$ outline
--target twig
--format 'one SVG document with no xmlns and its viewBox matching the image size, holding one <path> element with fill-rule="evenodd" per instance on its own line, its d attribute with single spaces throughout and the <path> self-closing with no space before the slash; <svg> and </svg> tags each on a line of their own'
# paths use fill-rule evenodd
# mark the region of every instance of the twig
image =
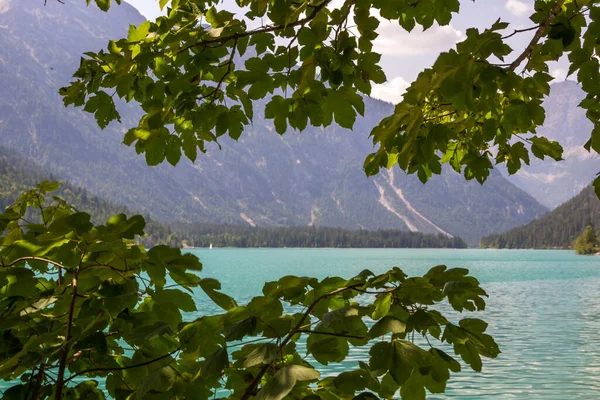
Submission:
<svg viewBox="0 0 600 400">
<path fill-rule="evenodd" d="M 92 368 L 81 371 L 71 376 L 65 380 L 65 384 L 77 377 L 83 375 L 93 372 L 109 372 L 122 371 L 141 367 L 149 365 L 169 357 L 181 350 L 180 346 L 179 348 L 171 352 L 157 358 L 138 364 L 115 368 L 108 367 L 104 367 Z"/>
<path fill-rule="evenodd" d="M 305 330 L 299 330 L 295 332 L 298 333 L 315 334 L 320 335 L 331 336 L 344 338 L 359 339 L 365 339 L 368 337 L 362 336 L 350 335 L 344 334 L 340 334 L 332 332 L 317 331 Z"/>
<path fill-rule="evenodd" d="M 69 311 L 67 326 L 67 331 L 64 345 L 59 363 L 58 377 L 57 378 L 55 400 L 62 400 L 62 394 L 65 382 L 64 377 L 68 356 L 70 349 L 70 344 L 72 337 L 73 322 L 76 302 L 78 297 L 77 287 L 78 281 L 78 271 L 74 271 L 72 278 L 72 296 Z M 80 266 L 86 253 L 84 251 L 80 261 Z"/>
<path fill-rule="evenodd" d="M 326 0 L 314 7 L 310 15 L 304 18 L 288 24 L 286 25 L 273 25 L 249 31 L 242 32 L 210 40 L 202 40 L 185 46 L 178 50 L 176 54 L 178 54 L 198 45 L 205 45 L 215 43 L 223 43 L 232 40 L 236 40 L 258 34 L 272 32 L 302 25 L 314 19 L 320 11 L 326 7 L 332 0 Z"/>
<path fill-rule="evenodd" d="M 220 91 L 223 83 L 227 76 L 232 72 L 233 60 L 234 59 L 237 47 L 237 43 L 238 39 L 235 39 L 231 53 L 229 58 L 225 65 L 227 65 L 227 69 L 226 71 L 218 82 L 215 88 L 207 94 L 198 98 L 198 100 L 203 100 L 212 97 L 211 104 L 215 101 L 216 97 L 215 95 Z M 195 79 L 196 77 L 192 78 Z"/>
<path fill-rule="evenodd" d="M 279 351 L 281 351 L 288 343 L 295 334 L 297 334 L 300 329 L 304 324 L 306 320 L 319 302 L 324 299 L 341 293 L 349 290 L 353 290 L 363 285 L 361 284 L 357 284 L 352 286 L 341 288 L 321 296 L 311 303 L 301 318 L 296 325 L 279 345 Z M 245 391 L 240 400 L 247 400 L 254 396 L 254 392 L 264 376 L 276 360 L 274 360 L 269 363 L 264 365 Z"/>
<path fill-rule="evenodd" d="M 548 16 L 542 25 L 540 25 L 530 42 L 524 51 L 512 62 L 508 68 L 509 70 L 514 71 L 525 59 L 530 57 L 532 53 L 534 48 L 539 42 L 550 26 L 552 22 L 557 16 L 561 10 L 565 0 L 558 0 Z"/>
<path fill-rule="evenodd" d="M 531 31 L 539 28 L 540 26 L 541 25 L 536 25 L 534 26 L 529 28 L 519 29 L 515 29 L 512 33 L 502 37 L 499 39 L 503 40 L 507 39 L 519 33 L 521 33 Z"/>
<path fill-rule="evenodd" d="M 55 266 L 61 269 L 67 269 L 65 266 L 52 260 L 41 257 L 27 256 L 26 257 L 22 257 L 17 259 L 6 265 L 2 265 L 2 267 L 10 267 L 15 265 L 20 262 L 27 261 L 39 261 L 46 262 Z"/>
</svg>

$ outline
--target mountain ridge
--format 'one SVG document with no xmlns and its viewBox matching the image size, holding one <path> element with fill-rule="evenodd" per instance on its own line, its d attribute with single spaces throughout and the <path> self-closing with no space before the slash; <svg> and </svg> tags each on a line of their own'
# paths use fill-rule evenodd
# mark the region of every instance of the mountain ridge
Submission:
<svg viewBox="0 0 600 400">
<path fill-rule="evenodd" d="M 587 118 L 585 110 L 577 106 L 585 98 L 585 94 L 578 83 L 567 80 L 551 84 L 550 96 L 546 97 L 543 104 L 546 111 L 546 119 L 544 125 L 538 129 L 538 134 L 559 142 L 564 147 L 563 160 L 559 162 L 547 159 L 541 160 L 532 157 L 530 165 L 524 165 L 515 175 L 508 177 L 510 181 L 552 210 L 556 207 L 575 196 L 589 184 L 596 176 L 600 162 L 600 154 L 589 152 L 582 146 L 589 140 L 593 125 Z"/>
<path fill-rule="evenodd" d="M 334 228 L 299 227 L 259 228 L 244 226 L 201 224 L 177 224 L 173 226 L 165 226 L 146 217 L 146 235 L 137 239 L 142 245 L 151 246 L 162 244 L 181 247 L 208 247 L 214 245 L 218 247 L 328 247 L 345 248 L 349 247 L 358 248 L 365 247 L 376 248 L 466 248 L 467 244 L 458 237 L 449 238 L 445 236 L 393 230 L 366 231 L 362 230 L 351 231 Z M 0 212 L 6 207 L 13 204 L 20 193 L 30 190 L 43 181 L 53 181 L 54 177 L 50 176 L 36 164 L 26 159 L 19 158 L 6 149 L 0 146 Z M 67 182 L 63 182 L 55 194 L 78 210 L 90 214 L 92 221 L 97 224 L 102 224 L 116 214 L 134 215 L 126 208 L 89 194 L 86 190 L 72 185 Z"/>
<path fill-rule="evenodd" d="M 368 136 L 373 126 L 392 112 L 392 104 L 366 98 L 366 117 L 358 118 L 352 132 L 333 125 L 325 129 L 311 127 L 301 134 L 289 132 L 282 137 L 275 132 L 273 122 L 262 117 L 260 111 L 238 141 L 227 138 L 221 140 L 222 151 L 215 144 L 194 163 L 182 160 L 178 166 L 162 165 L 150 168 L 134 150 L 121 144 L 126 127 L 136 125 L 139 111 L 134 104 L 119 104 L 123 125 L 113 124 L 100 133 L 92 116 L 72 108 L 64 109 L 56 90 L 66 84 L 82 51 L 103 47 L 108 39 L 123 35 L 129 23 L 139 23 L 144 19 L 130 6 L 124 3 L 105 14 L 93 7 L 86 8 L 81 2 L 70 2 L 66 5 L 50 4 L 44 9 L 39 4 L 14 2 L 0 14 L 2 56 L 6 58 L 0 63 L 0 83 L 12 96 L 0 96 L 0 143 L 33 160 L 55 175 L 161 222 L 202 222 L 267 226 L 327 226 L 351 229 L 401 229 L 460 236 L 475 245 L 483 235 L 524 223 L 546 212 L 546 208 L 494 171 L 484 188 L 452 172 L 447 172 L 423 186 L 416 177 L 393 172 L 368 179 L 362 169 L 362 162 L 374 147 Z M 50 30 L 56 33 L 51 37 L 44 33 Z M 256 109 L 261 110 L 265 104 L 258 103 Z"/>
<path fill-rule="evenodd" d="M 538 249 L 551 248 L 570 249 L 575 238 L 582 234 L 586 227 L 591 223 L 600 229 L 600 199 L 595 195 L 593 185 L 589 185 L 577 195 L 542 217 L 503 233 L 486 236 L 481 239 L 480 247 L 487 248 L 512 249 L 531 248 Z"/>
</svg>

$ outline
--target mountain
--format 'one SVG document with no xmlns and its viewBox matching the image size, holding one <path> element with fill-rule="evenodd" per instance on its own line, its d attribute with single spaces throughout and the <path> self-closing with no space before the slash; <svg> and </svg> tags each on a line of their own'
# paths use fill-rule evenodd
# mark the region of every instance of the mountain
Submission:
<svg viewBox="0 0 600 400">
<path fill-rule="evenodd" d="M 179 246 L 207 247 L 214 245 L 218 247 L 344 247 L 359 248 L 363 247 L 376 248 L 466 248 L 467 244 L 461 239 L 457 237 L 450 238 L 441 234 L 427 234 L 394 230 L 367 231 L 363 230 L 345 230 L 337 228 L 299 227 L 280 227 L 258 228 L 246 226 L 203 224 L 181 224 L 171 227 L 147 219 L 146 235 L 138 240 L 147 247 L 159 244 Z M 34 187 L 40 182 L 55 179 L 34 163 L 17 156 L 12 152 L 0 146 L 0 211 L 14 203 L 19 194 Z M 99 224 L 105 223 L 112 216 L 121 213 L 131 216 L 132 212 L 126 208 L 91 195 L 84 189 L 74 186 L 67 182 L 63 182 L 56 195 L 64 199 L 78 210 L 90 214 L 94 223 Z"/>
<path fill-rule="evenodd" d="M 164 222 L 201 222 L 271 226 L 327 226 L 351 229 L 397 229 L 459 236 L 475 245 L 481 236 L 525 223 L 548 211 L 532 197 L 514 186 L 498 173 L 494 173 L 483 187 L 447 171 L 424 186 L 415 178 L 394 170 L 369 180 L 362 170 L 362 161 L 374 149 L 368 135 L 374 125 L 392 112 L 392 105 L 367 98 L 365 118 L 358 118 L 354 129 L 350 131 L 334 126 L 324 129 L 310 128 L 301 134 L 290 132 L 282 137 L 275 132 L 272 122 L 257 116 L 238 142 L 228 139 L 221 140 L 222 151 L 214 146 L 194 164 L 182 161 L 176 168 L 166 165 L 150 168 L 134 150 L 121 144 L 125 129 L 136 124 L 139 111 L 135 105 L 120 104 L 123 125 L 113 124 L 101 132 L 92 117 L 78 109 L 65 109 L 57 93 L 58 88 L 67 84 L 82 52 L 103 47 L 109 38 L 123 37 L 129 24 L 142 22 L 142 18 L 135 9 L 124 3 L 105 14 L 93 7 L 86 8 L 83 1 L 50 2 L 45 6 L 39 0 L 0 0 L 0 84 L 4 89 L 0 97 L 0 143 L 22 156 L 30 158 L 54 175 L 87 189 L 92 193 Z M 261 115 L 262 104 L 258 104 L 256 115 Z"/>
<path fill-rule="evenodd" d="M 596 195 L 592 186 L 588 186 L 576 196 L 541 218 L 534 220 L 523 226 L 515 228 L 505 233 L 492 235 L 482 238 L 480 246 L 488 248 L 562 248 L 569 249 L 576 237 L 583 233 L 587 225 L 591 222 L 598 228 L 600 224 L 600 200 Z"/>
<path fill-rule="evenodd" d="M 532 157 L 531 166 L 524 166 L 517 174 L 510 178 L 511 182 L 530 194 L 543 204 L 552 209 L 563 203 L 577 194 L 593 180 L 600 169 L 600 155 L 594 152 L 589 152 L 582 146 L 589 140 L 593 125 L 586 117 L 585 111 L 577 106 L 584 99 L 585 95 L 578 83 L 569 81 L 552 84 L 550 94 L 543 103 L 546 111 L 546 119 L 543 127 L 538 130 L 538 134 L 557 141 L 562 144 L 564 148 L 563 161 L 557 162 L 550 159 L 542 160 Z"/>
<path fill-rule="evenodd" d="M 32 189 L 38 184 L 44 181 L 54 181 L 56 177 L 53 177 L 32 161 L 15 155 L 14 152 L 0 146 L 0 214 L 8 206 L 14 204 L 15 200 L 21 193 Z M 103 224 L 111 217 L 121 213 L 130 216 L 134 214 L 125 207 L 110 202 L 92 195 L 86 190 L 66 182 L 62 182 L 61 186 L 55 195 L 65 200 L 79 211 L 89 213 L 94 224 Z M 176 246 L 180 244 L 180 240 L 176 236 L 171 229 L 147 218 L 146 235 L 140 239 L 140 243 L 147 245 L 163 244 Z"/>
</svg>

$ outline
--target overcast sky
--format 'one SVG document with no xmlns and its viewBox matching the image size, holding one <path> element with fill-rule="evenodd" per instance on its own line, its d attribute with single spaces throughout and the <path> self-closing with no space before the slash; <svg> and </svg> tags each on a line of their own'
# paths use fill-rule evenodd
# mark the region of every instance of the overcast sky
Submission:
<svg viewBox="0 0 600 400">
<path fill-rule="evenodd" d="M 533 11 L 533 0 L 490 0 L 475 2 L 468 0 L 461 0 L 461 12 L 453 18 L 451 25 L 441 27 L 435 25 L 426 31 L 416 29 L 409 33 L 403 30 L 397 23 L 385 22 L 381 24 L 378 31 L 380 35 L 375 43 L 375 50 L 383 55 L 382 64 L 388 78 L 388 83 L 375 87 L 372 96 L 395 103 L 399 101 L 404 90 L 416 77 L 421 70 L 432 65 L 439 53 L 453 47 L 456 43 L 464 38 L 466 29 L 473 27 L 484 29 L 494 23 L 498 18 L 511 23 L 509 30 L 529 27 L 534 24 L 527 18 Z M 125 0 L 136 7 L 146 18 L 153 19 L 161 14 L 157 0 Z M 531 38 L 534 32 L 527 32 L 515 36 L 514 40 L 510 44 L 516 49 L 522 49 Z M 551 73 L 558 79 L 563 80 L 566 72 L 562 63 L 552 67 Z M 223 6 L 234 11 L 234 0 L 222 0 Z"/>
</svg>

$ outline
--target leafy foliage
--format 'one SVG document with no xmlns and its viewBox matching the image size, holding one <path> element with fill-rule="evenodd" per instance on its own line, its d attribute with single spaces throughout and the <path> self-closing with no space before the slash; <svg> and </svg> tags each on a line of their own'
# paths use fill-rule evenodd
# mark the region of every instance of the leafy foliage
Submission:
<svg viewBox="0 0 600 400">
<path fill-rule="evenodd" d="M 578 195 L 546 215 L 523 226 L 512 229 L 504 233 L 486 236 L 480 242 L 480 247 L 493 248 L 555 248 L 570 249 L 577 236 L 581 234 L 591 222 L 596 226 L 600 226 L 600 201 L 594 192 L 594 188 L 590 184 Z"/>
<path fill-rule="evenodd" d="M 594 224 L 589 224 L 581 235 L 577 237 L 573 243 L 573 247 L 577 254 L 584 255 L 589 255 L 597 253 L 599 250 L 598 246 L 599 244 L 598 238 L 595 231 Z"/>
<path fill-rule="evenodd" d="M 77 212 L 60 198 L 46 199 L 59 185 L 46 182 L 25 193 L 0 216 L 0 312 L 2 316 L 0 358 L 0 378 L 14 383 L 2 396 L 7 399 L 81 398 L 100 399 L 106 398 L 98 383 L 102 379 L 110 396 L 117 399 L 176 398 L 210 399 L 217 393 L 233 398 L 281 399 L 287 396 L 352 399 L 359 393 L 375 393 L 384 398 L 392 398 L 399 389 L 403 398 L 424 398 L 425 392 L 442 393 L 451 373 L 460 371 L 459 361 L 439 348 L 424 348 L 414 341 L 415 336 L 452 344 L 456 355 L 478 372 L 481 368 L 481 357 L 496 357 L 500 352 L 494 340 L 486 333 L 487 323 L 469 317 L 454 323 L 435 309 L 445 300 L 457 312 L 483 310 L 486 293 L 466 270 L 437 266 L 421 277 L 408 278 L 398 267 L 378 276 L 367 270 L 349 280 L 336 277 L 319 280 L 308 277 L 287 276 L 265 284 L 262 294 L 243 306 L 222 292 L 217 280 L 201 277 L 202 263 L 194 256 L 162 245 L 147 250 L 132 240 L 144 231 L 144 218 L 115 215 L 103 225 L 93 225 L 88 214 Z M 315 367 L 346 359 L 350 346 L 371 346 L 371 359 L 337 376 L 322 378 Z M 183 314 L 198 309 L 192 295 L 201 290 L 224 311 L 217 315 L 206 315 L 190 320 Z M 298 353 L 296 342 L 306 339 L 309 359 Z M 37 211 L 41 223 L 32 223 L 25 217 Z"/>
<path fill-rule="evenodd" d="M 290 1 L 237 0 L 238 14 L 220 8 L 215 1 L 177 0 L 168 5 L 166 16 L 130 28 L 128 38 L 111 41 L 107 49 L 86 55 L 70 86 L 61 90 L 65 103 L 83 107 L 95 115 L 101 127 L 120 117 L 113 100 L 104 91 L 114 91 L 120 98 L 140 103 L 145 112 L 138 125 L 126 133 L 124 140 L 145 155 L 150 166 L 166 161 L 176 165 L 183 153 L 192 160 L 211 142 L 226 134 L 236 140 L 253 115 L 252 101 L 269 97 L 265 114 L 282 134 L 289 127 L 302 130 L 309 124 L 326 127 L 334 121 L 342 127 L 352 127 L 357 115 L 365 111 L 361 94 L 369 95 L 373 83 L 382 83 L 386 79 L 379 65 L 380 55 L 372 50 L 380 21 L 377 16 L 396 22 L 410 32 L 417 24 L 426 29 L 437 23 L 445 26 L 459 10 L 458 0 L 420 1 L 416 4 L 378 0 L 346 0 L 336 9 L 329 0 Z M 366 159 L 365 170 L 369 176 L 397 164 L 404 171 L 417 174 L 423 182 L 441 171 L 441 165 L 447 163 L 468 179 L 484 182 L 494 164 L 505 163 L 512 174 L 530 161 L 530 151 L 536 158 L 562 160 L 562 146 L 534 133 L 546 118 L 541 99 L 549 93 L 548 63 L 567 55 L 570 62 L 569 75 L 575 74 L 588 96 L 580 104 L 596 127 L 585 147 L 589 151 L 599 151 L 600 73 L 597 44 L 600 30 L 600 7 L 595 0 L 587 2 L 537 0 L 531 19 L 534 26 L 508 33 L 509 24 L 499 20 L 486 30 L 467 29 L 467 38 L 450 51 L 441 54 L 431 68 L 424 70 L 410 87 L 392 114 L 370 133 L 380 149 Z M 511 36 L 530 32 L 532 37 L 528 46 L 517 54 L 506 42 Z M 249 23 L 267 21 L 256 29 L 248 29 Z"/>
</svg>

